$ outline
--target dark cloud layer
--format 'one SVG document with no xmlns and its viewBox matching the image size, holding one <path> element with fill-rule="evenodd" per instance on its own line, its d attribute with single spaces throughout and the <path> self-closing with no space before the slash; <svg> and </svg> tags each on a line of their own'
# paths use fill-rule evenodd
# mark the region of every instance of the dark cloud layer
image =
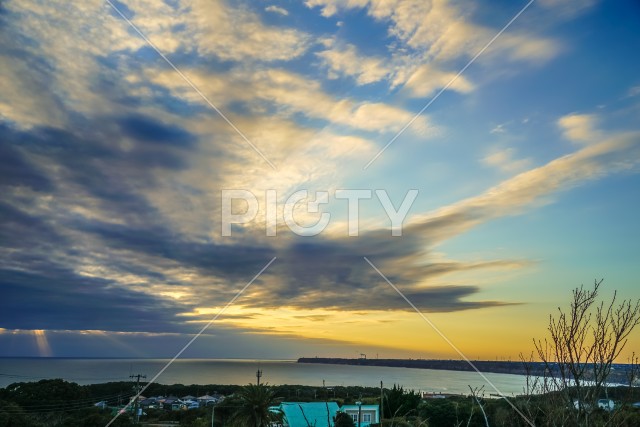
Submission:
<svg viewBox="0 0 640 427">
<path fill-rule="evenodd" d="M 28 272 L 5 269 L 0 270 L 0 287 L 4 296 L 0 301 L 0 310 L 2 314 L 2 327 L 12 329 L 100 330 L 120 331 L 187 332 L 192 332 L 192 328 L 185 328 L 179 318 L 179 313 L 186 308 L 175 306 L 151 295 L 129 290 L 104 279 L 82 276 L 66 269 L 51 265 L 43 271 L 32 271 Z"/>
<path fill-rule="evenodd" d="M 0 204 L 0 214 L 3 258 L 0 267 L 0 289 L 6 297 L 1 304 L 0 327 L 14 329 L 97 329 L 115 331 L 190 331 L 179 314 L 193 310 L 192 302 L 178 302 L 139 289 L 156 284 L 190 286 L 166 275 L 164 269 L 177 266 L 199 272 L 201 287 L 197 291 L 199 305 L 221 306 L 275 255 L 279 259 L 252 287 L 240 303 L 249 307 L 277 307 L 286 305 L 302 309 L 325 308 L 340 310 L 410 310 L 407 305 L 362 258 L 367 255 L 420 309 L 437 312 L 454 311 L 496 306 L 504 302 L 472 300 L 480 289 L 476 286 L 427 286 L 428 280 L 448 273 L 499 266 L 494 264 L 426 263 L 429 233 L 407 233 L 401 238 L 392 238 L 387 230 L 365 233 L 358 238 L 284 238 L 272 241 L 252 238 L 251 232 L 225 245 L 205 238 L 196 241 L 174 229 L 145 195 L 161 186 L 159 176 L 169 179 L 189 163 L 188 150 L 198 146 L 197 138 L 184 129 L 138 114 L 114 118 L 104 118 L 73 132 L 43 127 L 21 132 L 7 125 L 0 127 L 3 155 L 0 170 L 2 191 L 6 196 Z M 91 277 L 78 271 L 80 262 L 133 278 Z M 98 217 L 80 213 L 79 209 L 99 213 Z M 119 140 L 129 143 L 127 150 L 122 149 Z"/>
<path fill-rule="evenodd" d="M 25 186 L 37 191 L 52 191 L 52 184 L 44 174 L 26 160 L 24 156 L 11 141 L 12 133 L 8 128 L 0 123 L 0 133 L 3 137 L 3 142 L 0 146 L 0 158 L 2 161 L 0 164 L 0 182 L 4 186 Z"/>
<path fill-rule="evenodd" d="M 90 329 L 157 332 L 190 331 L 180 314 L 193 310 L 193 302 L 177 302 L 152 294 L 151 286 L 192 286 L 200 306 L 222 306 L 275 255 L 279 259 L 249 290 L 240 303 L 248 307 L 276 308 L 285 305 L 302 309 L 327 308 L 338 310 L 411 310 L 406 304 L 362 258 L 368 256 L 420 309 L 434 312 L 453 311 L 499 306 L 504 302 L 473 300 L 480 289 L 476 286 L 428 286 L 429 279 L 458 271 L 509 266 L 509 262 L 465 263 L 427 263 L 430 238 L 439 233 L 426 231 L 405 233 L 404 237 L 391 237 L 388 230 L 363 233 L 359 238 L 317 237 L 313 239 L 283 236 L 276 241 L 247 234 L 226 244 L 215 243 L 204 236 L 197 240 L 179 233 L 145 195 L 189 164 L 188 148 L 197 147 L 197 138 L 184 129 L 138 114 L 80 123 L 74 132 L 44 127 L 23 131 L 6 126 L 0 127 L 1 149 L 0 174 L 3 199 L 0 203 L 1 244 L 0 289 L 6 296 L 1 305 L 0 327 L 23 329 Z M 165 269 L 177 267 L 196 271 L 204 286 L 180 281 L 165 274 Z M 131 278 L 91 277 L 78 271 L 80 261 Z M 79 213 L 80 208 L 97 216 Z M 127 141 L 127 149 L 122 149 L 121 141 Z M 148 293 L 139 289 L 148 285 Z"/>
<path fill-rule="evenodd" d="M 157 169 L 175 170 L 186 166 L 184 147 L 194 143 L 195 138 L 182 129 L 163 124 L 153 119 L 137 117 L 112 120 L 106 117 L 94 122 L 92 126 L 80 122 L 77 130 L 71 131 L 42 127 L 29 130 L 18 130 L 6 125 L 0 126 L 0 190 L 3 195 L 0 205 L 0 290 L 3 294 L 0 313 L 0 327 L 28 329 L 99 329 L 117 331 L 183 331 L 183 321 L 177 318 L 178 313 L 188 311 L 191 307 L 173 304 L 151 294 L 128 289 L 126 285 L 111 279 L 81 275 L 76 270 L 80 261 L 136 275 L 150 282 L 163 282 L 164 276 L 139 264 L 131 259 L 106 256 L 109 248 L 97 248 L 86 241 L 82 236 L 103 231 L 102 242 L 117 247 L 118 231 L 108 233 L 99 221 L 71 212 L 70 208 L 79 208 L 133 224 L 147 224 L 141 230 L 134 226 L 120 232 L 129 233 L 132 252 L 155 245 L 155 252 L 160 256 L 166 256 L 162 249 L 174 238 L 168 233 L 160 233 L 154 228 L 163 218 L 147 200 L 143 192 L 157 186 Z M 123 140 L 132 140 L 134 146 L 125 151 L 118 144 Z M 111 129 L 120 123 L 124 125 L 115 134 Z M 102 260 L 85 259 L 104 255 Z M 159 139 L 162 144 L 153 147 Z"/>
</svg>

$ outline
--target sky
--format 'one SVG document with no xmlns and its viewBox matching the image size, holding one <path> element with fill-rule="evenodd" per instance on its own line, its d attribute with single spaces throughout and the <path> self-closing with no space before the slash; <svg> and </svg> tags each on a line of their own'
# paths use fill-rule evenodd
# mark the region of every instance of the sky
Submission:
<svg viewBox="0 0 640 427">
<path fill-rule="evenodd" d="M 458 358 L 514 360 L 533 351 L 532 339 L 545 337 L 549 315 L 569 304 L 572 289 L 603 278 L 601 297 L 640 298 L 640 230 L 637 217 L 640 204 L 640 9 L 638 1 L 554 0 L 520 1 L 384 0 L 230 1 L 214 0 L 46 1 L 6 0 L 0 8 L 0 356 L 115 357 L 172 357 L 197 336 L 180 357 L 293 359 L 301 356 Z M 633 331 L 622 358 L 640 350 L 640 331 Z M 326 226 L 301 236 L 289 219 L 304 229 L 327 217 Z M 406 212 L 394 229 L 387 210 Z M 290 197 L 306 189 L 308 197 L 295 204 Z"/>
</svg>

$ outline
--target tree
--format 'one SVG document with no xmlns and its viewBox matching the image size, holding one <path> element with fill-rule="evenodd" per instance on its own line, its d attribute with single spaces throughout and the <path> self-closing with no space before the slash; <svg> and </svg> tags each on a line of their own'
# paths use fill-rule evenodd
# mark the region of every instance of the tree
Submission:
<svg viewBox="0 0 640 427">
<path fill-rule="evenodd" d="M 469 387 L 472 396 L 475 401 L 480 409 L 484 419 L 485 423 L 486 426 L 489 427 L 489 424 L 486 413 L 484 409 L 483 405 L 478 397 L 484 388 L 484 385 L 480 388 L 472 388 L 469 384 L 468 388 Z M 473 415 L 473 411 L 469 418 L 469 424 Z"/>
<path fill-rule="evenodd" d="M 460 402 L 449 399 L 429 399 L 420 406 L 420 417 L 428 421 L 428 426 L 433 427 L 460 427 L 467 424 L 462 422 L 473 415 L 472 407 L 465 402 Z"/>
<path fill-rule="evenodd" d="M 385 392 L 383 412 L 384 414 L 384 418 L 389 418 L 402 417 L 417 409 L 418 406 L 421 400 L 420 395 L 412 391 L 405 392 L 402 386 L 398 386 L 394 384 L 393 388 Z"/>
<path fill-rule="evenodd" d="M 544 364 L 549 386 L 546 392 L 551 396 L 558 396 L 562 402 L 562 409 L 568 411 L 575 424 L 581 426 L 590 426 L 597 409 L 597 401 L 606 392 L 607 380 L 613 364 L 626 346 L 629 334 L 640 322 L 640 301 L 623 300 L 618 304 L 616 291 L 609 302 L 598 301 L 598 293 L 602 280 L 595 281 L 592 291 L 582 287 L 574 289 L 573 296 L 569 311 L 558 308 L 557 318 L 550 314 L 548 330 L 550 336 L 541 341 L 533 339 L 537 354 Z"/>
<path fill-rule="evenodd" d="M 264 427 L 269 425 L 272 415 L 269 409 L 272 403 L 274 396 L 272 389 L 267 385 L 259 385 L 249 384 L 241 389 L 237 394 L 241 405 L 236 410 L 232 416 L 231 421 L 232 425 L 258 427 Z"/>
<path fill-rule="evenodd" d="M 242 427 L 268 427 L 274 416 L 269 410 L 274 398 L 274 391 L 267 385 L 260 384 L 260 385 L 249 384 L 241 389 L 238 393 L 238 397 L 240 402 L 240 407 L 235 411 L 230 420 L 232 425 Z"/>
<path fill-rule="evenodd" d="M 334 427 L 355 427 L 355 423 L 350 415 L 344 412 L 338 412 L 334 418 L 333 420 L 334 422 Z"/>
</svg>

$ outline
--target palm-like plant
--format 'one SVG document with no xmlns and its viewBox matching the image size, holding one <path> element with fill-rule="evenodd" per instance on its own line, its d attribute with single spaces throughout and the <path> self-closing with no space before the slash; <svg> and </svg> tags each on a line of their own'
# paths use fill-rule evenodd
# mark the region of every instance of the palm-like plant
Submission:
<svg viewBox="0 0 640 427">
<path fill-rule="evenodd" d="M 274 416 L 269 410 L 274 398 L 274 391 L 267 385 L 259 385 L 249 384 L 242 389 L 238 394 L 240 405 L 233 415 L 230 421 L 233 426 L 244 427 L 268 427 Z"/>
</svg>

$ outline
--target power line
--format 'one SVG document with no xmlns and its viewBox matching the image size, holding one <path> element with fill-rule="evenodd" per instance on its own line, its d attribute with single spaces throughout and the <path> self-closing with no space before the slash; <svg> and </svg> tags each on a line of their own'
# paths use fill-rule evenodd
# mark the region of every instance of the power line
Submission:
<svg viewBox="0 0 640 427">
<path fill-rule="evenodd" d="M 134 394 L 130 392 L 128 393 L 122 393 L 107 395 L 100 396 L 90 397 L 74 400 L 67 400 L 54 403 L 31 405 L 24 405 L 20 404 L 14 400 L 13 402 L 17 404 L 22 408 L 26 410 L 33 410 L 46 409 L 50 407 L 54 407 L 74 406 L 98 402 L 103 401 L 107 401 L 114 400 L 120 398 L 128 398 L 134 396 Z"/>
<path fill-rule="evenodd" d="M 135 398 L 134 408 L 135 418 L 136 425 L 139 421 L 139 410 L 138 406 L 139 398 L 140 392 L 141 394 L 140 379 L 142 378 L 146 379 L 146 375 L 144 375 L 137 373 L 139 374 L 134 374 L 129 376 L 131 379 L 136 378 L 135 393 L 136 393 Z"/>
<path fill-rule="evenodd" d="M 11 402 L 19 406 L 16 408 L 8 408 L 4 407 L 0 412 L 1 413 L 19 414 L 17 413 L 32 414 L 57 413 L 64 412 L 72 412 L 87 409 L 97 408 L 92 402 L 64 403 L 57 404 L 50 407 L 37 407 L 35 410 L 34 407 L 23 407 L 15 402 Z M 120 397 L 130 398 L 134 394 L 129 394 L 127 395 L 121 395 Z"/>
</svg>

